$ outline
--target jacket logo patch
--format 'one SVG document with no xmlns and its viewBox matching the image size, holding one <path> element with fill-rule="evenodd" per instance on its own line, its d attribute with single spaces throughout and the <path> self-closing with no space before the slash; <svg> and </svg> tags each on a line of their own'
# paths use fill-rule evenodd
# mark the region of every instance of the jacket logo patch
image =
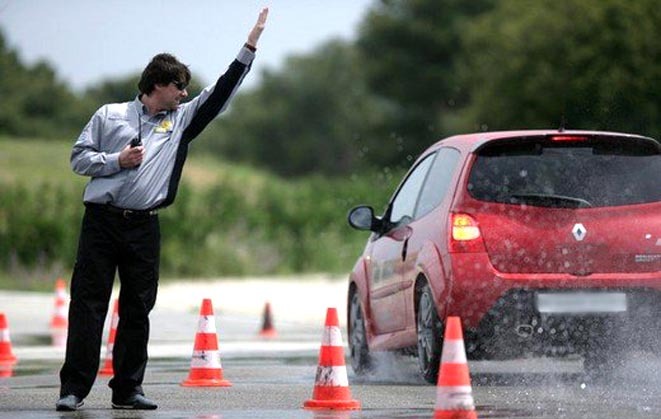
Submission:
<svg viewBox="0 0 661 419">
<path fill-rule="evenodd" d="M 155 132 L 157 133 L 161 133 L 170 132 L 172 129 L 172 125 L 173 127 L 172 121 L 165 119 L 167 120 L 164 120 L 156 127 Z"/>
</svg>

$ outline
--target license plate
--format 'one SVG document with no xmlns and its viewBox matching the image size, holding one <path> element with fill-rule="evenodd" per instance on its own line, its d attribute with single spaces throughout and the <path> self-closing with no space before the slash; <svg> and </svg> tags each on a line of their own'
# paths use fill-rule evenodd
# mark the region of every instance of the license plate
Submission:
<svg viewBox="0 0 661 419">
<path fill-rule="evenodd" d="M 563 313 L 570 314 L 608 313 L 627 312 L 627 301 L 625 293 L 606 293 L 576 292 L 564 293 L 538 293 L 536 298 L 537 308 L 540 313 Z"/>
</svg>

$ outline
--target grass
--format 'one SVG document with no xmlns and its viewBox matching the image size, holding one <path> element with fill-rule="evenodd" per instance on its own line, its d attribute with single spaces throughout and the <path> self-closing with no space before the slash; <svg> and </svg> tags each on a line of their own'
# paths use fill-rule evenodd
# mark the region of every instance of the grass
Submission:
<svg viewBox="0 0 661 419">
<path fill-rule="evenodd" d="M 20 183 L 25 185 L 54 184 L 77 184 L 82 188 L 89 179 L 86 177 L 77 175 L 70 169 L 69 160 L 73 142 L 35 139 L 18 139 L 0 136 L 0 183 L 13 184 Z M 183 182 L 197 189 L 206 189 L 225 179 L 245 182 L 248 191 L 253 186 L 259 186 L 268 181 L 273 182 L 274 176 L 256 169 L 232 163 L 225 162 L 208 155 L 196 155 L 192 153 L 187 160 L 182 177 Z"/>
<path fill-rule="evenodd" d="M 0 137 L 0 182 L 7 183 L 21 183 L 25 184 L 42 183 L 46 181 L 59 184 L 63 183 L 78 182 L 82 185 L 85 181 L 84 177 L 76 176 L 69 167 L 69 158 L 72 144 L 61 141 L 53 141 L 26 139 L 10 139 L 6 137 Z"/>
</svg>

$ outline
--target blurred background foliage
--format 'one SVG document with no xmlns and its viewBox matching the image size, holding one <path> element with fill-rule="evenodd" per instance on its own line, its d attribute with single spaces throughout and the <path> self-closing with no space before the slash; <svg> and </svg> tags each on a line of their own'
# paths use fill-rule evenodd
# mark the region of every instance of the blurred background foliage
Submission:
<svg viewBox="0 0 661 419">
<path fill-rule="evenodd" d="M 433 142 L 451 134 L 489 130 L 557 127 L 616 130 L 661 138 L 661 54 L 661 10 L 655 0 L 470 0 L 377 0 L 362 21 L 355 41 L 331 40 L 307 55 L 291 56 L 280 69 L 264 71 L 256 88 L 241 90 L 227 113 L 220 117 L 194 142 L 177 204 L 163 213 L 164 243 L 163 272 L 165 276 L 203 276 L 312 271 L 348 271 L 366 236 L 352 231 L 344 223 L 348 207 L 361 202 L 375 204 L 379 211 L 416 155 Z M 138 74 L 130 74 L 75 93 L 45 61 L 29 67 L 20 61 L 20 52 L 10 49 L 0 31 L 0 205 L 0 270 L 5 279 L 37 270 L 68 272 L 74 259 L 84 179 L 72 175 L 68 168 L 69 148 L 95 109 L 105 103 L 130 100 L 135 96 Z M 203 87 L 194 78 L 190 94 L 196 94 Z"/>
</svg>

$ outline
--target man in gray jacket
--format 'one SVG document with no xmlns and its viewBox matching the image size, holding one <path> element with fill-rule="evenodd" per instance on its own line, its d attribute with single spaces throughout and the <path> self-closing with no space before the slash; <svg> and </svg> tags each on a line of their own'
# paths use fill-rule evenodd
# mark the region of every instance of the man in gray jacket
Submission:
<svg viewBox="0 0 661 419">
<path fill-rule="evenodd" d="M 261 12 L 244 45 L 225 73 L 215 83 L 189 102 L 180 104 L 188 95 L 186 88 L 191 78 L 189 69 L 170 54 L 157 54 L 143 71 L 138 87 L 140 94 L 131 102 L 103 105 L 93 116 L 74 145 L 71 157 L 72 168 L 78 174 L 91 177 L 83 196 L 85 207 L 76 261 L 72 277 L 68 336 L 65 361 L 60 373 L 60 398 L 56 404 L 57 411 L 77 410 L 91 390 L 98 371 L 102 334 L 116 271 L 120 278 L 119 317 L 113 352 L 112 407 L 119 409 L 156 409 L 157 405 L 145 397 L 142 386 L 148 356 L 149 314 L 155 303 L 159 275 L 160 231 L 157 211 L 173 203 L 176 194 L 189 143 L 225 108 L 248 72 L 255 55 L 257 42 L 265 26 L 268 11 L 265 7 Z"/>
</svg>

